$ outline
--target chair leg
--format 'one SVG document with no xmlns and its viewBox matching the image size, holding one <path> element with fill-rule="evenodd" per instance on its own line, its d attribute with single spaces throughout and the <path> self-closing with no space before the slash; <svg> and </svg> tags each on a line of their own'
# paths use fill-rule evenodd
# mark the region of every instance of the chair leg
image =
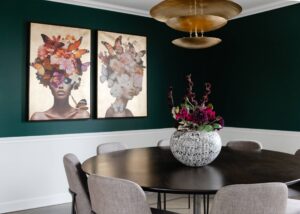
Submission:
<svg viewBox="0 0 300 214">
<path fill-rule="evenodd" d="M 192 208 L 191 207 L 191 197 L 190 199 L 191 195 L 189 193 L 188 195 L 188 209 Z"/>
<path fill-rule="evenodd" d="M 164 210 L 166 210 L 166 193 L 163 193 L 164 200 L 163 198 L 164 202 Z"/>
<path fill-rule="evenodd" d="M 208 194 L 204 194 L 203 197 L 203 208 L 204 214 L 209 214 L 209 195 Z"/>
<path fill-rule="evenodd" d="M 160 192 L 158 192 L 157 203 L 157 209 L 161 210 L 161 196 Z"/>
<path fill-rule="evenodd" d="M 75 193 L 69 189 L 70 194 L 71 192 L 72 200 L 72 207 L 71 214 L 76 214 L 76 193 Z"/>
<path fill-rule="evenodd" d="M 209 197 L 209 193 L 207 196 L 207 214 L 209 214 L 209 199 L 210 201 Z"/>
<path fill-rule="evenodd" d="M 207 213 L 206 208 L 206 196 L 204 193 L 203 198 L 203 213 L 206 214 Z"/>
</svg>

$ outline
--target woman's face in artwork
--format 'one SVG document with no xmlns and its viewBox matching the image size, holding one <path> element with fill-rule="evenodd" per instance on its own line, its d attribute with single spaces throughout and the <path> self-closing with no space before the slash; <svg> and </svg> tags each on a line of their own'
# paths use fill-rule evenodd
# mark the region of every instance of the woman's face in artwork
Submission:
<svg viewBox="0 0 300 214">
<path fill-rule="evenodd" d="M 124 98 L 128 100 L 134 99 L 132 98 L 138 94 L 138 93 L 133 86 L 123 86 L 121 87 L 122 89 L 122 98 Z"/>
<path fill-rule="evenodd" d="M 58 85 L 56 86 L 58 87 L 54 87 L 54 85 L 50 84 L 50 88 L 53 95 L 55 99 L 68 99 L 69 95 L 70 96 L 72 88 L 73 90 L 73 85 L 70 83 L 63 83 L 65 82 L 62 83 Z"/>
<path fill-rule="evenodd" d="M 142 89 L 142 79 L 143 77 L 139 75 L 131 75 L 133 76 L 128 75 L 124 74 L 126 75 L 122 75 L 118 82 L 120 86 L 120 97 L 127 100 L 132 100 L 134 96 L 137 96 L 140 92 Z"/>
</svg>

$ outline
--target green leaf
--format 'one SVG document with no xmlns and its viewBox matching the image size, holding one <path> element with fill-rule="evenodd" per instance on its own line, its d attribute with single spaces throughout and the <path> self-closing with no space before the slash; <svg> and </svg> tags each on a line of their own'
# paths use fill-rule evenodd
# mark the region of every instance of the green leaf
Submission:
<svg viewBox="0 0 300 214">
<path fill-rule="evenodd" d="M 211 125 L 202 125 L 200 126 L 199 126 L 197 130 L 200 131 L 205 131 L 209 132 L 214 130 L 213 126 Z"/>
<path fill-rule="evenodd" d="M 214 123 L 213 126 L 214 129 L 221 129 L 222 127 L 220 124 L 216 123 Z"/>
<path fill-rule="evenodd" d="M 210 103 L 206 106 L 209 108 L 213 109 L 213 105 Z"/>
<path fill-rule="evenodd" d="M 204 130 L 208 132 L 213 131 L 214 130 L 213 126 L 209 125 L 205 125 L 205 126 Z"/>
</svg>

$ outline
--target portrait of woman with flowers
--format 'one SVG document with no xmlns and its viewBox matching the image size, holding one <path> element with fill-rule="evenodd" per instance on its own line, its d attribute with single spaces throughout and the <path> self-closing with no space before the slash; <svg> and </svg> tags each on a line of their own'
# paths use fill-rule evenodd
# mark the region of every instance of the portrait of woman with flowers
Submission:
<svg viewBox="0 0 300 214">
<path fill-rule="evenodd" d="M 82 119 L 90 117 L 89 109 L 90 97 L 90 36 L 90 30 L 75 28 L 34 23 L 31 23 L 30 49 L 29 102 L 29 120 L 51 120 L 74 119 Z"/>
<path fill-rule="evenodd" d="M 97 112 L 98 118 L 134 117 L 147 116 L 147 72 L 146 49 L 146 37 L 108 32 L 100 31 L 98 33 L 98 108 Z"/>
</svg>

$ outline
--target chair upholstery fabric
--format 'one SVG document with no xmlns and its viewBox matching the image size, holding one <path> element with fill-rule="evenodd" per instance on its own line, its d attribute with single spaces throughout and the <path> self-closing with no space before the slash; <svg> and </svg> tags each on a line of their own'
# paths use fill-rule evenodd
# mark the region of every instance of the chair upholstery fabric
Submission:
<svg viewBox="0 0 300 214">
<path fill-rule="evenodd" d="M 299 182 L 297 183 L 296 183 L 292 185 L 291 184 L 288 188 L 288 196 L 289 198 L 300 199 L 300 182 Z M 300 149 L 299 149 L 295 152 L 295 156 L 298 158 L 300 158 Z M 300 162 L 300 159 L 299 160 Z"/>
<path fill-rule="evenodd" d="M 157 146 L 158 147 L 163 147 L 171 145 L 170 144 L 170 139 L 162 139 L 158 141 Z"/>
<path fill-rule="evenodd" d="M 238 141 L 230 141 L 227 143 L 227 147 L 233 150 L 244 151 L 260 151 L 262 150 L 262 146 L 260 142 L 256 141 L 245 140 L 242 140 Z"/>
<path fill-rule="evenodd" d="M 300 200 L 290 199 L 287 200 L 287 205 L 286 214 L 300 214 Z"/>
<path fill-rule="evenodd" d="M 92 175 L 88 177 L 88 185 L 90 193 L 91 198 L 92 210 L 97 214 L 152 214 L 172 214 L 172 212 L 168 212 L 161 210 L 151 209 L 147 203 L 145 194 L 139 185 L 133 182 L 127 180 L 115 178 Z"/>
<path fill-rule="evenodd" d="M 82 171 L 81 166 L 81 164 L 78 159 L 74 154 L 66 154 L 63 159 L 66 174 L 69 185 L 69 189 L 74 193 L 75 193 L 75 209 L 77 214 L 90 214 L 91 212 L 91 208 L 87 184 L 87 179 L 86 174 Z"/>
<path fill-rule="evenodd" d="M 224 187 L 219 190 L 215 196 L 213 206 L 210 214 L 273 214 L 285 214 L 286 210 L 287 202 L 287 186 L 282 183 L 266 183 L 262 184 L 250 184 L 232 185 Z"/>
<path fill-rule="evenodd" d="M 99 155 L 111 152 L 123 150 L 127 149 L 127 145 L 123 144 L 119 142 L 110 142 L 112 143 L 108 143 L 100 144 L 97 148 L 97 155 Z"/>
</svg>

